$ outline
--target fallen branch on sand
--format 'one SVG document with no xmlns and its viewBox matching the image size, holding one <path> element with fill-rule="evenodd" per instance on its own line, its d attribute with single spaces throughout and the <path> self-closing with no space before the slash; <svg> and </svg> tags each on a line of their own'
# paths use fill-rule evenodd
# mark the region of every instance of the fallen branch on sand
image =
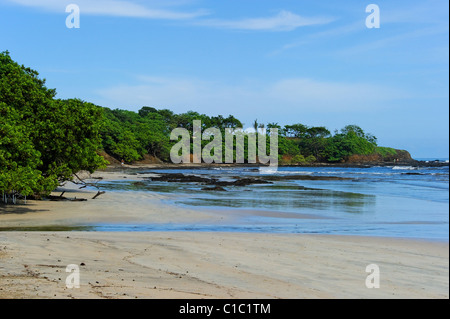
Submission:
<svg viewBox="0 0 450 319">
<path fill-rule="evenodd" d="M 45 198 L 49 199 L 51 201 L 87 201 L 87 199 L 83 199 L 79 198 L 77 200 L 76 196 L 75 198 L 67 198 L 62 196 L 62 193 L 60 196 L 56 196 L 50 195 Z"/>
<path fill-rule="evenodd" d="M 73 174 L 78 180 L 78 182 L 74 180 L 70 181 L 73 183 L 77 185 L 83 185 L 78 188 L 81 189 L 85 188 L 88 186 L 94 187 L 98 189 L 97 183 L 104 178 L 100 177 L 90 177 L 90 179 L 95 179 L 98 181 L 94 183 L 89 183 L 85 181 L 85 180 L 81 178 L 76 174 L 75 173 Z"/>
<path fill-rule="evenodd" d="M 91 199 L 95 199 L 99 196 L 105 193 L 104 191 L 98 191 L 98 193 Z"/>
</svg>

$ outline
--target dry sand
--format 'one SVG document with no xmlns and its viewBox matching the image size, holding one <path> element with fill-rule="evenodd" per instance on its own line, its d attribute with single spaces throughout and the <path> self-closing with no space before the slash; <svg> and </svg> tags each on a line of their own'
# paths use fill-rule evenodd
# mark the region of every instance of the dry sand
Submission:
<svg viewBox="0 0 450 319">
<path fill-rule="evenodd" d="M 199 232 L 103 232 L 1 231 L 0 236 L 0 298 L 290 298 L 449 298 L 449 243 L 349 236 Z M 173 195 L 135 192 L 106 193 L 92 200 L 96 192 L 79 190 L 77 186 L 67 184 L 66 197 L 88 198 L 88 202 L 31 202 L 13 207 L 0 206 L 0 227 L 73 226 L 95 223 L 139 223 L 196 222 L 221 223 L 237 216 L 223 213 L 183 209 L 168 205 L 163 201 Z M 80 272 L 80 288 L 66 288 L 66 266 L 70 264 L 78 265 Z M 368 264 L 377 264 L 380 271 L 380 288 L 367 289 L 366 284 Z M 102 178 L 136 178 L 119 172 L 113 173 L 101 172 Z"/>
</svg>

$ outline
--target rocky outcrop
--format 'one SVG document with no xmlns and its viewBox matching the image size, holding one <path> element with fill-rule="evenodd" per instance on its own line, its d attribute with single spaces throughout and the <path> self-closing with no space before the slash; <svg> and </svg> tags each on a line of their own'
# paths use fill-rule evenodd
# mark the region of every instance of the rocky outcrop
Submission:
<svg viewBox="0 0 450 319">
<path fill-rule="evenodd" d="M 207 191 L 226 191 L 225 187 L 239 187 L 256 184 L 272 184 L 273 182 L 287 180 L 345 180 L 349 178 L 333 176 L 322 176 L 300 175 L 271 175 L 261 176 L 257 178 L 253 178 L 234 176 L 232 180 L 220 180 L 216 178 L 206 177 L 201 176 L 177 173 L 154 173 L 160 176 L 146 178 L 147 180 L 156 181 L 187 183 L 195 183 L 207 186 L 201 189 Z"/>
<path fill-rule="evenodd" d="M 410 165 L 416 162 L 411 156 L 409 152 L 404 150 L 395 150 L 394 149 L 395 153 L 390 153 L 383 155 L 379 153 L 368 155 L 359 155 L 355 154 L 350 156 L 344 163 L 357 164 L 373 164 L 377 163 L 382 164 L 390 163 L 395 164 L 406 164 Z"/>
</svg>

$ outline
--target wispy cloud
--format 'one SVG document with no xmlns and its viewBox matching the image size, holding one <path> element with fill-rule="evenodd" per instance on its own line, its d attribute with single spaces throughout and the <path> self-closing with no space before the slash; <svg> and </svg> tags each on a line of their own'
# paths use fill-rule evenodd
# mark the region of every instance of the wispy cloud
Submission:
<svg viewBox="0 0 450 319">
<path fill-rule="evenodd" d="M 282 47 L 273 51 L 267 55 L 272 56 L 278 55 L 288 50 L 295 49 L 295 48 L 304 46 L 313 42 L 324 41 L 328 38 L 338 37 L 343 36 L 354 33 L 359 31 L 364 30 L 365 26 L 361 22 L 357 22 L 337 27 L 336 26 L 328 28 L 327 30 L 315 32 L 305 35 L 301 38 L 299 38 L 282 46 Z"/>
<path fill-rule="evenodd" d="M 237 20 L 211 19 L 206 19 L 198 22 L 195 24 L 206 26 L 229 29 L 250 30 L 275 31 L 291 31 L 300 27 L 325 24 L 332 22 L 334 18 L 326 17 L 303 17 L 294 13 L 284 10 L 283 10 L 274 16 L 259 18 L 248 18 Z"/>
<path fill-rule="evenodd" d="M 382 49 L 398 47 L 404 47 L 409 44 L 413 43 L 417 43 L 419 39 L 429 38 L 435 36 L 444 35 L 448 34 L 448 27 L 446 24 L 445 26 L 431 27 L 415 30 L 408 32 L 386 37 L 375 41 L 366 42 L 345 48 L 345 49 L 336 51 L 335 54 L 343 56 L 354 56 L 361 55 L 367 52 L 374 52 L 376 49 L 378 53 Z M 433 49 L 429 47 L 427 48 L 421 48 L 430 50 Z M 438 49 L 440 50 L 443 48 L 439 45 Z"/>
<path fill-rule="evenodd" d="M 364 43 L 363 38 L 357 38 L 360 43 L 355 43 L 344 41 L 342 43 L 349 43 L 349 48 L 335 52 L 344 54 L 359 53 L 392 45 L 396 45 L 415 38 L 424 37 L 445 33 L 448 33 L 448 7 L 449 5 L 447 0 L 426 0 L 419 3 L 413 3 L 409 5 L 399 5 L 394 2 L 380 6 L 381 8 L 381 29 L 387 33 L 385 38 L 375 41 L 371 38 L 367 36 L 368 41 Z M 273 51 L 268 54 L 270 56 L 278 55 L 288 50 L 294 49 L 312 43 L 325 42 L 329 39 L 340 37 L 341 38 L 351 35 L 360 35 L 368 30 L 365 24 L 366 13 L 354 15 L 353 11 L 349 9 L 346 18 L 342 17 L 335 19 L 347 23 L 343 25 L 338 25 L 334 24 L 328 29 L 304 35 L 300 38 L 294 40 Z"/>
<path fill-rule="evenodd" d="M 207 10 L 202 9 L 192 12 L 183 12 L 179 11 L 155 8 L 151 8 L 131 1 L 119 0 L 50 0 L 9 0 L 9 2 L 24 6 L 40 8 L 45 10 L 64 13 L 66 5 L 73 3 L 78 5 L 82 14 L 111 16 L 120 17 L 131 17 L 157 19 L 168 19 L 172 20 L 189 19 L 195 18 L 209 14 Z"/>
<path fill-rule="evenodd" d="M 145 105 L 161 108 L 169 108 L 180 112 L 191 109 L 208 114 L 239 114 L 245 117 L 257 112 L 261 114 L 265 113 L 270 119 L 270 114 L 278 113 L 300 117 L 305 111 L 320 114 L 347 111 L 358 111 L 382 109 L 392 101 L 411 97 L 408 93 L 398 89 L 367 83 L 330 82 L 304 78 L 281 79 L 266 83 L 255 81 L 247 81 L 231 84 L 201 80 L 194 78 L 175 78 L 138 76 L 139 84 L 135 85 L 118 85 L 97 90 L 91 99 L 102 106 L 137 109 Z"/>
<path fill-rule="evenodd" d="M 300 27 L 325 24 L 332 22 L 334 18 L 324 17 L 304 17 L 291 12 L 284 10 L 273 16 L 265 17 L 247 18 L 238 20 L 216 19 L 206 19 L 205 16 L 209 16 L 213 13 L 206 9 L 197 9 L 193 11 L 186 11 L 172 10 L 173 7 L 179 7 L 183 5 L 190 4 L 185 1 L 159 2 L 152 2 L 153 6 L 147 2 L 132 0 L 23 0 L 5 0 L 11 3 L 18 5 L 37 8 L 53 12 L 65 13 L 65 9 L 67 5 L 73 3 L 79 6 L 82 14 L 110 16 L 117 17 L 127 17 L 174 20 L 186 20 L 190 19 L 194 20 L 194 25 L 201 26 L 230 29 L 249 30 L 276 31 L 291 31 Z"/>
</svg>

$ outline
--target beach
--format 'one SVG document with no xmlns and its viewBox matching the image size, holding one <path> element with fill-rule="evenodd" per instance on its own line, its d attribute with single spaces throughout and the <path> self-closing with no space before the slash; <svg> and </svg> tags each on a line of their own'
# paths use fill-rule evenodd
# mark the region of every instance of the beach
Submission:
<svg viewBox="0 0 450 319">
<path fill-rule="evenodd" d="M 166 231 L 130 231 L 124 232 L 90 231 L 89 224 L 165 224 L 175 222 L 204 223 L 221 225 L 250 212 L 236 212 L 228 215 L 226 210 L 206 210 L 168 205 L 164 202 L 176 195 L 138 192 L 107 192 L 92 200 L 98 191 L 90 189 L 80 189 L 80 185 L 66 183 L 66 187 L 55 190 L 54 197 L 63 194 L 68 198 L 89 199 L 85 201 L 30 201 L 14 206 L 0 206 L 0 288 L 0 298 L 256 298 L 283 298 L 287 299 L 318 298 L 449 298 L 449 242 L 395 238 L 352 236 L 232 232 Z M 97 180 L 143 178 L 147 175 L 131 176 L 118 170 L 97 172 L 89 177 L 92 183 Z M 65 270 L 68 265 L 79 266 L 80 288 L 67 288 L 65 279 L 71 274 Z M 380 288 L 368 288 L 365 281 L 371 274 L 365 267 L 374 264 L 378 266 Z M 256 210 L 250 214 L 261 215 L 268 213 Z M 298 219 L 310 217 L 298 215 Z"/>
</svg>

